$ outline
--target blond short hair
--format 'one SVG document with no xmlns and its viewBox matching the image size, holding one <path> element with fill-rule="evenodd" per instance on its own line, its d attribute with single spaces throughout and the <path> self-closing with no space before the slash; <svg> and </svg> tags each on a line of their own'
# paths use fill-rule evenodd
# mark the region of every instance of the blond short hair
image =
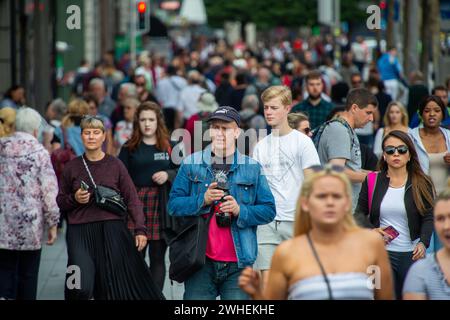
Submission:
<svg viewBox="0 0 450 320">
<path fill-rule="evenodd" d="M 309 119 L 307 115 L 301 112 L 294 112 L 296 113 L 292 113 L 288 114 L 288 120 L 289 126 L 293 129 L 297 129 L 300 123 L 304 121 L 309 121 Z"/>
<path fill-rule="evenodd" d="M 10 107 L 5 107 L 1 109 L 0 110 L 0 138 L 3 137 L 9 136 L 13 133 L 16 119 L 16 110 Z"/>
<path fill-rule="evenodd" d="M 272 86 L 263 91 L 264 92 L 260 95 L 262 100 L 264 104 L 265 103 L 275 98 L 280 98 L 281 102 L 284 106 L 288 106 L 292 105 L 292 96 L 291 89 L 286 86 L 278 85 L 276 86 Z"/>
<path fill-rule="evenodd" d="M 105 128 L 103 120 L 97 116 L 86 116 L 81 120 L 80 127 L 82 132 L 85 129 L 99 129 L 105 132 Z"/>
<path fill-rule="evenodd" d="M 352 197 L 352 189 L 351 184 L 347 176 L 342 172 L 337 172 L 333 170 L 325 169 L 320 171 L 312 173 L 306 176 L 302 186 L 299 198 L 298 196 L 296 213 L 294 225 L 294 236 L 298 236 L 306 234 L 312 229 L 312 224 L 310 214 L 309 212 L 302 210 L 301 204 L 302 200 L 310 197 L 315 183 L 321 178 L 328 176 L 337 178 L 343 182 L 346 195 L 351 201 Z M 350 208 L 344 218 L 343 225 L 346 230 L 350 230 L 358 228 Z"/>
</svg>

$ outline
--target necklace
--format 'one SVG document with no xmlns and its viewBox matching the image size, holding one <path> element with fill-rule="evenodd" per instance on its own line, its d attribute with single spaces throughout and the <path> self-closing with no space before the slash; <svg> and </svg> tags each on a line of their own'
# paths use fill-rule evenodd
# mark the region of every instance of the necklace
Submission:
<svg viewBox="0 0 450 320">
<path fill-rule="evenodd" d="M 389 186 L 389 187 L 394 188 L 403 188 L 406 184 L 408 179 L 408 175 L 405 180 L 400 186 L 396 186 L 391 183 L 390 181 Z"/>
</svg>

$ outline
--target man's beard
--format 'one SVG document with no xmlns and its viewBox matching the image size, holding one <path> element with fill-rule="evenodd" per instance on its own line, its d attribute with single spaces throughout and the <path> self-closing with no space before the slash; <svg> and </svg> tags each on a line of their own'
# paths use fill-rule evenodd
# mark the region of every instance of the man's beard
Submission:
<svg viewBox="0 0 450 320">
<path fill-rule="evenodd" d="M 310 94 L 309 95 L 309 99 L 312 100 L 319 100 L 321 98 L 321 94 L 316 95 Z"/>
</svg>

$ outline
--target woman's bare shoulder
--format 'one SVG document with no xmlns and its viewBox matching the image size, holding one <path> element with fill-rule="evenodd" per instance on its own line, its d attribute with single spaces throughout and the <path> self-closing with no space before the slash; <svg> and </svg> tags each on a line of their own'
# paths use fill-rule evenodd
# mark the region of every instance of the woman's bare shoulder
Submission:
<svg viewBox="0 0 450 320">
<path fill-rule="evenodd" d="M 379 233 L 373 230 L 369 229 L 362 228 L 358 228 L 352 232 L 352 236 L 357 238 L 361 241 L 363 241 L 368 245 L 379 246 L 377 245 L 383 244 L 383 242 L 382 238 Z"/>
</svg>

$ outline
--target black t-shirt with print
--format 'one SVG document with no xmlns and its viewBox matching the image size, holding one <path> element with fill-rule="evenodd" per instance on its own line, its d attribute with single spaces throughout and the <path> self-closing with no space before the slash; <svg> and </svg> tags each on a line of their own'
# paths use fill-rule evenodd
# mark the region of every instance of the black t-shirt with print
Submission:
<svg viewBox="0 0 450 320">
<path fill-rule="evenodd" d="M 155 145 L 148 145 L 142 142 L 134 152 L 130 152 L 128 148 L 122 147 L 118 158 L 123 162 L 129 173 L 136 187 L 148 187 L 157 186 L 157 184 L 153 182 L 152 177 L 156 172 L 169 170 L 175 167 L 171 161 L 168 152 L 164 152 L 157 149 Z"/>
</svg>

